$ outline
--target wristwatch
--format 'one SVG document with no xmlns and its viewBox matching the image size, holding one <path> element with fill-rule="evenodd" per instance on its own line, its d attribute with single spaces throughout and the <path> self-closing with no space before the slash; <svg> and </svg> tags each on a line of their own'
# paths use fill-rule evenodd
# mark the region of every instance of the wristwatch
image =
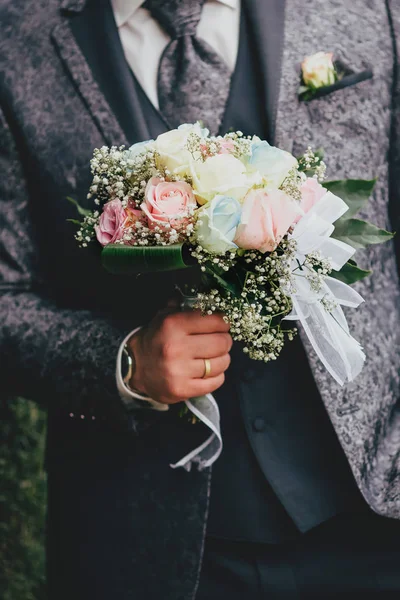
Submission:
<svg viewBox="0 0 400 600">
<path fill-rule="evenodd" d="M 123 348 L 121 359 L 121 372 L 124 384 L 130 391 L 137 391 L 131 389 L 129 385 L 129 381 L 131 380 L 135 367 L 135 359 L 133 354 L 131 354 L 129 349 L 128 344 L 125 344 Z"/>
<path fill-rule="evenodd" d="M 130 348 L 128 342 L 132 334 L 125 340 L 120 357 L 120 365 L 122 382 L 125 389 L 124 393 L 120 393 L 121 400 L 128 411 L 140 409 L 147 409 L 159 411 L 165 411 L 169 410 L 169 405 L 155 401 L 148 396 L 131 387 L 130 382 L 135 371 L 136 363 L 134 355 Z"/>
</svg>

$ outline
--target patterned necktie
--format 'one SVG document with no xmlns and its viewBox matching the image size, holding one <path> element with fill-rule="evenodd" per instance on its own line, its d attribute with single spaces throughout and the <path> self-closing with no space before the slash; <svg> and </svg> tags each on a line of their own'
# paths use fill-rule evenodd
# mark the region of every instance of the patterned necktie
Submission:
<svg viewBox="0 0 400 600">
<path fill-rule="evenodd" d="M 205 0 L 147 0 L 143 5 L 171 38 L 160 59 L 158 74 L 158 95 L 160 111 L 170 126 L 175 128 L 182 123 L 190 123 L 199 120 L 215 135 L 220 127 L 229 92 L 231 73 L 227 65 L 206 42 L 196 37 L 196 32 Z"/>
</svg>

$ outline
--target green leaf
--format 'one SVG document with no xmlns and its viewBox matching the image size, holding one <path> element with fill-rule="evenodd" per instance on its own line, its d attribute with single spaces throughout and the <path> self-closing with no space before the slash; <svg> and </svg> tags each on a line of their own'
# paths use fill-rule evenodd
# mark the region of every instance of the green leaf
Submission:
<svg viewBox="0 0 400 600">
<path fill-rule="evenodd" d="M 213 279 L 216 284 L 222 289 L 231 293 L 235 297 L 239 297 L 243 290 L 244 282 L 246 278 L 247 270 L 242 267 L 238 264 L 235 268 L 229 272 L 225 271 L 217 265 L 216 265 L 211 262 L 206 263 L 206 275 L 208 280 Z"/>
<path fill-rule="evenodd" d="M 354 261 L 348 261 L 342 268 L 339 272 L 334 271 L 331 273 L 331 277 L 335 278 L 349 285 L 353 284 L 358 281 L 363 279 L 368 276 L 373 272 L 369 270 L 364 270 L 358 267 Z"/>
<path fill-rule="evenodd" d="M 308 90 L 309 92 L 309 88 L 308 87 L 304 85 L 300 85 L 298 89 L 299 96 L 300 95 L 301 95 L 307 92 Z"/>
<path fill-rule="evenodd" d="M 213 279 L 214 279 L 218 286 L 232 294 L 234 296 L 239 296 L 240 292 L 235 284 L 226 280 L 214 270 L 211 268 L 207 267 L 206 270 L 207 275 Z"/>
<path fill-rule="evenodd" d="M 103 248 L 101 256 L 103 266 L 111 273 L 121 275 L 127 275 L 140 273 L 170 271 L 182 269 L 191 266 L 190 256 L 185 253 L 183 244 L 177 244 L 166 246 L 128 246 L 120 244 L 109 244 Z"/>
<path fill-rule="evenodd" d="M 325 152 L 323 148 L 321 147 L 319 148 L 318 148 L 314 151 L 314 155 L 320 159 L 321 162 L 324 158 Z"/>
<path fill-rule="evenodd" d="M 78 212 L 81 216 L 90 216 L 92 213 L 92 211 L 88 209 L 86 209 L 80 206 L 78 202 L 73 198 L 71 197 L 67 197 L 67 200 L 73 204 L 76 208 Z"/>
<path fill-rule="evenodd" d="M 79 226 L 81 225 L 81 221 L 80 221 L 76 219 L 67 219 L 66 221 L 74 224 L 75 225 Z"/>
<path fill-rule="evenodd" d="M 332 235 L 332 237 L 348 244 L 354 248 L 364 248 L 372 244 L 382 243 L 393 238 L 394 234 L 383 229 L 381 229 L 372 224 L 362 220 L 356 219 L 349 219 L 345 220 L 338 220 L 335 224 L 335 229 Z"/>
<path fill-rule="evenodd" d="M 371 195 L 374 187 L 376 183 L 376 179 L 371 180 L 367 180 L 345 179 L 347 180 L 325 181 L 322 185 L 334 194 L 338 196 L 349 206 L 349 210 L 340 218 L 343 220 L 351 219 L 363 206 L 367 202 Z"/>
</svg>

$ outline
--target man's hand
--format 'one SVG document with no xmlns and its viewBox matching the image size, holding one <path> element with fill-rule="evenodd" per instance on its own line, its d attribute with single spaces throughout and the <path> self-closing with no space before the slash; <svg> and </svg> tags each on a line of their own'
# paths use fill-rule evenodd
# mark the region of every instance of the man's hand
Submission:
<svg viewBox="0 0 400 600">
<path fill-rule="evenodd" d="M 129 345 L 137 366 L 130 382 L 131 387 L 143 392 L 156 401 L 168 404 L 180 402 L 190 398 L 213 392 L 223 384 L 225 378 L 224 374 L 230 363 L 230 351 L 233 343 L 229 331 L 229 326 L 220 315 L 203 316 L 199 311 L 175 312 L 159 313 L 148 326 L 142 329 L 130 339 Z M 210 360 L 211 370 L 207 378 L 203 378 L 206 358 Z"/>
</svg>

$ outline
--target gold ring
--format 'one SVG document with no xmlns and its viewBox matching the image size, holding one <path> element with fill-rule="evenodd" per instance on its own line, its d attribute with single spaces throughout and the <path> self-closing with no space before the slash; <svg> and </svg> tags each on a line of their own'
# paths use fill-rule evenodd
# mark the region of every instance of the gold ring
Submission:
<svg viewBox="0 0 400 600">
<path fill-rule="evenodd" d="M 202 377 L 203 378 L 207 378 L 211 373 L 211 363 L 209 359 L 203 359 L 204 361 L 204 373 Z"/>
</svg>

